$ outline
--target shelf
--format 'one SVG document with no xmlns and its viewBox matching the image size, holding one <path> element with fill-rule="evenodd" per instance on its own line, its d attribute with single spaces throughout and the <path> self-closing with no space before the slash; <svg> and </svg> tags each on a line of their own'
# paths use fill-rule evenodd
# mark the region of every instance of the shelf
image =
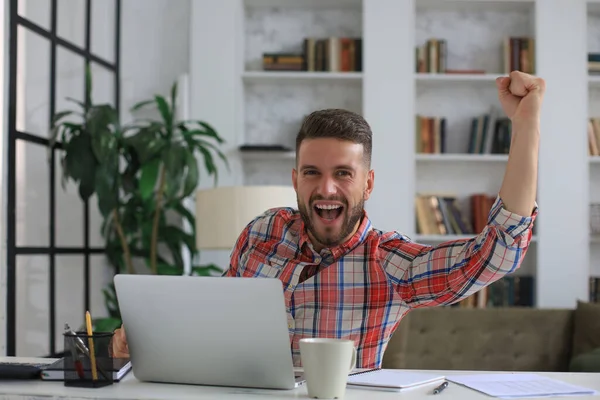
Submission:
<svg viewBox="0 0 600 400">
<path fill-rule="evenodd" d="M 461 240 L 466 239 L 470 239 L 478 235 L 475 234 L 455 235 L 428 235 L 418 234 L 414 236 L 413 240 L 417 242 L 421 242 L 438 243 L 448 241 Z M 532 236 L 531 242 L 536 242 L 538 237 Z"/>
<path fill-rule="evenodd" d="M 362 72 L 319 72 L 297 71 L 247 71 L 242 74 L 243 80 L 247 82 L 269 82 L 292 81 L 312 82 L 333 81 L 353 81 L 360 82 L 362 79 Z"/>
<path fill-rule="evenodd" d="M 535 7 L 535 0 L 416 0 L 416 10 L 423 10 L 433 9 L 440 10 L 463 10 L 474 11 L 483 10 L 506 11 L 532 11 Z"/>
<path fill-rule="evenodd" d="M 436 82 L 453 83 L 467 83 L 471 82 L 476 83 L 495 83 L 496 78 L 505 75 L 500 73 L 496 74 L 461 74 L 431 73 L 415 73 L 415 78 L 418 83 L 432 83 Z"/>
<path fill-rule="evenodd" d="M 600 164 L 600 156 L 590 156 L 589 159 L 590 163 L 595 164 Z"/>
<path fill-rule="evenodd" d="M 424 162 L 493 162 L 506 162 L 508 159 L 508 155 L 500 154 L 447 154 L 417 154 L 415 157 L 417 161 Z"/>
<path fill-rule="evenodd" d="M 296 156 L 294 151 L 285 152 L 275 151 L 239 151 L 240 157 L 244 160 L 256 160 L 260 161 L 279 160 L 295 160 L 295 156 Z"/>
</svg>

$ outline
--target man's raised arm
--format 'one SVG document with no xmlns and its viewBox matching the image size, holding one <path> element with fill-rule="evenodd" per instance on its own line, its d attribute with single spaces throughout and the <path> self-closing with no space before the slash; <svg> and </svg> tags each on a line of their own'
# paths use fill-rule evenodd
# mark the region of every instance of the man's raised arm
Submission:
<svg viewBox="0 0 600 400">
<path fill-rule="evenodd" d="M 511 120 L 512 130 L 510 150 L 503 183 L 499 194 L 507 210 L 525 216 L 530 216 L 534 208 L 537 189 L 539 143 L 540 135 L 540 113 L 545 87 L 545 80 L 514 70 L 509 77 L 498 78 L 496 82 L 499 94 L 499 99 L 506 114 Z"/>
<path fill-rule="evenodd" d="M 538 212 L 536 201 L 538 155 L 540 131 L 540 111 L 546 84 L 542 79 L 516 71 L 496 81 L 499 99 L 504 111 L 512 124 L 511 146 L 504 178 L 500 192 L 490 211 L 487 223 L 482 232 L 472 239 L 445 242 L 434 247 L 402 242 L 395 239 L 381 245 L 387 252 L 385 258 L 388 276 L 396 284 L 398 293 L 412 307 L 452 304 L 469 296 L 520 267 L 531 241 L 533 224 Z"/>
</svg>

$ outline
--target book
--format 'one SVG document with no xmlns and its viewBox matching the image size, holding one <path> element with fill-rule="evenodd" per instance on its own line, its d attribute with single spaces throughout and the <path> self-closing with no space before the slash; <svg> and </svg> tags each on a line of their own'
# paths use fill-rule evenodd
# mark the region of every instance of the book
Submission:
<svg viewBox="0 0 600 400">
<path fill-rule="evenodd" d="M 412 388 L 433 383 L 441 383 L 445 380 L 445 376 L 436 373 L 416 372 L 392 369 L 375 369 L 362 372 L 350 374 L 347 381 L 348 385 L 365 387 L 369 387 L 399 390 Z"/>
<path fill-rule="evenodd" d="M 42 367 L 41 376 L 42 380 L 60 381 L 64 380 L 64 373 L 65 369 L 64 364 L 64 357 L 45 367 Z M 114 358 L 112 372 L 114 381 L 117 382 L 123 378 L 132 368 L 131 361 L 127 358 Z M 84 363 L 84 369 L 89 371 L 89 367 L 88 363 Z"/>
</svg>

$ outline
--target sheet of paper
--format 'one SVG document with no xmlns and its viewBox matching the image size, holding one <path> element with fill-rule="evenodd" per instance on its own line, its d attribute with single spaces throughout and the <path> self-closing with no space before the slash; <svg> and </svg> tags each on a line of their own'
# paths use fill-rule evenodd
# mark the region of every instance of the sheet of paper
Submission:
<svg viewBox="0 0 600 400">
<path fill-rule="evenodd" d="M 549 378 L 537 374 L 509 373 L 503 374 L 490 374 L 448 375 L 447 380 L 463 385 L 494 397 L 511 399 L 533 397 L 591 395 L 598 394 L 595 390 L 570 384 L 562 381 Z"/>
</svg>

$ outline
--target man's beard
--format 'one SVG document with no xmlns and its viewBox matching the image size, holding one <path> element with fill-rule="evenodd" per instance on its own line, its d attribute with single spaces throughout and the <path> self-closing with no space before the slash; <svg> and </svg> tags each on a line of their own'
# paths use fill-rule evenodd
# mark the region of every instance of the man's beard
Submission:
<svg viewBox="0 0 600 400">
<path fill-rule="evenodd" d="M 336 246 L 342 243 L 345 238 L 350 235 L 358 222 L 362 218 L 364 211 L 364 201 L 362 198 L 355 206 L 350 209 L 346 200 L 342 198 L 332 198 L 326 199 L 320 196 L 316 196 L 309 201 L 310 209 L 302 202 L 297 195 L 298 208 L 307 230 L 319 243 L 325 246 L 330 247 Z M 344 218 L 339 234 L 335 235 L 322 235 L 316 230 L 310 215 L 315 215 L 315 218 L 318 218 L 313 205 L 316 200 L 322 200 L 341 201 L 344 205 L 344 209 L 340 217 Z M 325 227 L 326 232 L 331 228 Z"/>
</svg>

